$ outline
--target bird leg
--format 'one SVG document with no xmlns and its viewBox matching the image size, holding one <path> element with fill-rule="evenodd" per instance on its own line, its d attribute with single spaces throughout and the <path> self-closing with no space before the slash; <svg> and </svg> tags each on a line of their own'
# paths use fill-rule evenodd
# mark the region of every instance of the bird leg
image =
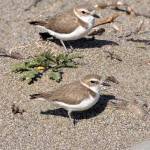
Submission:
<svg viewBox="0 0 150 150">
<path fill-rule="evenodd" d="M 71 112 L 73 111 L 68 111 L 68 116 L 70 120 L 71 121 L 72 121 Z"/>
<path fill-rule="evenodd" d="M 68 111 L 68 116 L 70 121 L 72 122 L 73 119 L 73 125 L 75 126 L 77 122 L 75 118 L 71 118 L 73 117 L 71 115 L 72 111 Z"/>
<path fill-rule="evenodd" d="M 64 48 L 64 49 L 67 53 L 68 51 L 63 41 L 61 39 L 60 41 L 61 43 Z"/>
<path fill-rule="evenodd" d="M 70 43 L 68 41 L 67 43 L 69 46 L 71 50 L 71 53 L 74 49 Z"/>
<path fill-rule="evenodd" d="M 72 118 L 71 115 L 72 111 L 68 111 L 69 120 L 72 122 Z M 75 127 L 75 120 L 73 118 L 73 123 Z"/>
</svg>

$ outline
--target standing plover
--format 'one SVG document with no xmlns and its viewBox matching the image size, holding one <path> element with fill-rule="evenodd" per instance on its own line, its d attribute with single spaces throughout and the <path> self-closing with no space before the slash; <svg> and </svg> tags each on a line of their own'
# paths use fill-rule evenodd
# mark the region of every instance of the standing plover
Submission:
<svg viewBox="0 0 150 150">
<path fill-rule="evenodd" d="M 57 15 L 50 19 L 43 21 L 33 21 L 29 22 L 30 24 L 35 25 L 36 25 L 42 28 L 46 31 L 52 36 L 60 40 L 61 43 L 66 51 L 67 51 L 67 49 L 63 41 L 67 41 L 76 40 L 81 38 L 85 36 L 90 32 L 93 27 L 95 22 L 95 18 L 99 18 L 99 17 L 95 12 L 95 10 L 89 11 L 88 9 L 82 8 L 74 8 L 73 10 L 73 14 L 68 12 L 69 13 L 65 13 Z"/>
<path fill-rule="evenodd" d="M 105 81 L 107 80 L 103 80 L 101 76 L 93 74 L 94 75 L 87 75 L 82 79 L 78 81 L 75 81 L 69 84 L 67 84 L 59 88 L 54 91 L 43 93 L 36 94 L 30 95 L 30 99 L 32 99 L 41 98 L 58 105 L 68 111 L 68 115 L 71 120 L 71 112 L 76 111 L 82 111 L 86 110 L 90 108 L 94 105 L 96 104 L 100 97 L 100 91 L 106 88 L 104 87 L 110 85 Z"/>
</svg>

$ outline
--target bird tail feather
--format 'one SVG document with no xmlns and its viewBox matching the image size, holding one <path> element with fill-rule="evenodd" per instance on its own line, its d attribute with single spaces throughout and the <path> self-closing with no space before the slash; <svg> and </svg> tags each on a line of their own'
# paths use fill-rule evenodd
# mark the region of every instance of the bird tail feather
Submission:
<svg viewBox="0 0 150 150">
<path fill-rule="evenodd" d="M 40 93 L 36 94 L 32 94 L 30 95 L 30 99 L 36 99 L 40 98 L 48 100 L 50 98 L 51 94 L 49 93 Z"/>
<path fill-rule="evenodd" d="M 31 96 L 30 94 L 30 99 L 34 99 L 41 98 L 43 96 L 40 94 L 32 94 Z"/>
<path fill-rule="evenodd" d="M 28 23 L 32 25 L 37 25 L 44 26 L 45 24 L 45 22 L 41 21 L 32 21 Z"/>
</svg>

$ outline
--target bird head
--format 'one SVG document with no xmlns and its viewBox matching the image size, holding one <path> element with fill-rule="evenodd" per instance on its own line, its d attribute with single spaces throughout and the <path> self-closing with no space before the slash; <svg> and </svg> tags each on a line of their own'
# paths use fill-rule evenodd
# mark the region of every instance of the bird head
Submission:
<svg viewBox="0 0 150 150">
<path fill-rule="evenodd" d="M 106 82 L 108 81 L 104 80 L 101 76 L 94 74 L 90 74 L 92 75 L 86 75 L 82 80 L 81 78 L 81 83 L 88 88 L 97 93 L 99 93 L 100 90 L 104 90 L 106 87 L 107 86 L 111 86 Z"/>
</svg>

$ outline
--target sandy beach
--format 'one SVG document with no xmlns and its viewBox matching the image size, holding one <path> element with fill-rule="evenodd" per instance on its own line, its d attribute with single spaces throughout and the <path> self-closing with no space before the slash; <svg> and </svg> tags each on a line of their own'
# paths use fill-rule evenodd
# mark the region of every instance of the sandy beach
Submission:
<svg viewBox="0 0 150 150">
<path fill-rule="evenodd" d="M 33 84 L 29 85 L 25 82 L 20 81 L 18 75 L 11 72 L 12 65 L 24 61 L 5 57 L 0 57 L 0 150 L 124 150 L 129 149 L 136 144 L 146 140 L 150 140 L 150 18 L 142 16 L 135 17 L 131 15 L 127 15 L 124 11 L 119 11 L 109 8 L 98 10 L 102 17 L 106 17 L 117 12 L 120 16 L 113 23 L 100 26 L 106 30 L 102 35 L 96 35 L 95 40 L 87 39 L 77 41 L 72 43 L 76 53 L 83 56 L 82 65 L 77 68 L 64 70 L 63 79 L 60 83 L 50 80 L 46 75 Z M 0 0 L 0 33 L 0 48 L 9 51 L 14 51 L 19 53 L 25 57 L 29 57 L 37 55 L 48 50 L 50 50 L 56 53 L 63 51 L 63 47 L 53 42 L 40 39 L 39 33 L 44 31 L 27 23 L 32 20 L 46 19 L 73 7 L 78 4 L 80 4 L 80 0 L 43 0 L 38 3 L 35 8 L 33 5 L 29 10 L 26 10 L 35 0 Z M 67 113 L 62 109 L 58 115 L 50 115 L 49 111 L 57 108 L 46 101 L 30 100 L 28 95 L 42 91 L 51 91 L 67 83 L 80 79 L 85 75 L 90 73 L 99 74 L 105 76 L 114 76 L 119 82 L 119 84 L 111 83 L 111 87 L 101 94 L 103 98 L 115 97 L 129 101 L 139 101 L 139 103 L 146 103 L 147 110 L 146 117 L 141 117 L 133 111 L 129 111 L 125 109 L 118 109 L 114 107 L 109 107 L 101 105 L 97 105 L 85 112 L 81 113 L 73 113 L 80 120 L 74 127 L 67 116 Z M 126 2 L 138 12 L 150 14 L 150 0 L 126 0 Z M 121 37 L 135 30 L 141 20 L 144 20 L 142 28 L 138 34 L 134 34 L 128 37 Z M 13 114 L 11 108 L 13 104 L 26 111 L 21 114 Z M 112 52 L 119 57 L 121 61 L 111 58 L 107 52 Z M 119 27 L 120 31 L 116 31 L 113 27 L 115 26 Z M 91 0 L 86 0 L 87 3 Z"/>
</svg>

